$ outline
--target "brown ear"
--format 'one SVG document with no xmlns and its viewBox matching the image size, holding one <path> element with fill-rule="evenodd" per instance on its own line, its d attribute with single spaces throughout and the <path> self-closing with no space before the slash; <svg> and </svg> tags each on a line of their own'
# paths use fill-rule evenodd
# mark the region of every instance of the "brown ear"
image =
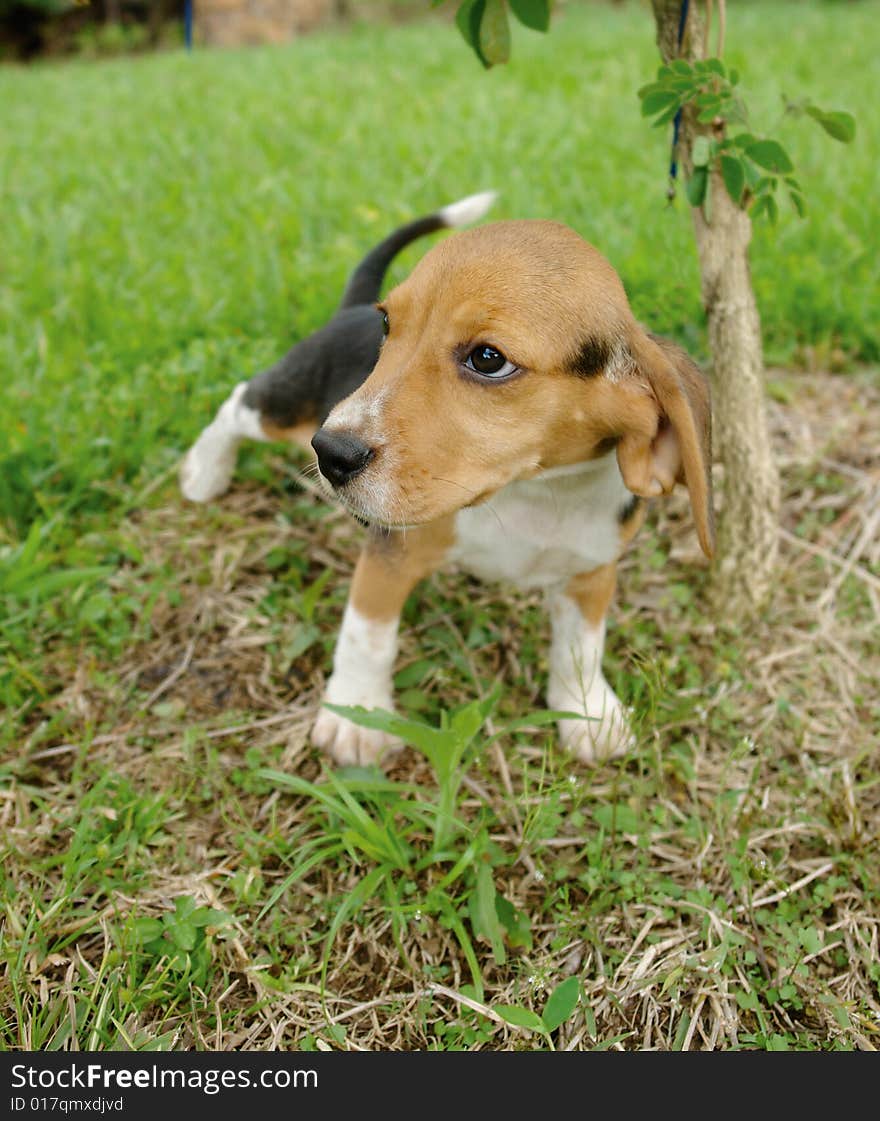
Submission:
<svg viewBox="0 0 880 1121">
<path fill-rule="evenodd" d="M 714 555 L 715 541 L 711 470 L 711 416 L 708 384 L 698 368 L 680 347 L 636 329 L 630 340 L 630 351 L 639 375 L 644 379 L 653 396 L 656 409 L 656 425 L 649 436 L 641 426 L 622 435 L 616 448 L 622 477 L 628 489 L 644 498 L 670 492 L 677 481 L 687 486 L 699 541 L 704 553 L 710 558 Z"/>
</svg>

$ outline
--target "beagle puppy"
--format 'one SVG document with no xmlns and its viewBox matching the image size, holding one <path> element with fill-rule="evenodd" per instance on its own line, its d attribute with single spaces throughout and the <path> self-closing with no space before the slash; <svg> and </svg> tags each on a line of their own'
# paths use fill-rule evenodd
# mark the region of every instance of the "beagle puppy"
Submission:
<svg viewBox="0 0 880 1121">
<path fill-rule="evenodd" d="M 364 381 L 376 363 L 383 336 L 382 319 L 376 307 L 385 273 L 396 255 L 413 241 L 439 230 L 467 225 L 483 217 L 497 197 L 494 190 L 464 198 L 399 228 L 372 249 L 351 274 L 338 309 L 326 325 L 293 346 L 279 362 L 246 382 L 239 383 L 184 458 L 180 472 L 180 486 L 185 497 L 194 502 L 207 502 L 222 495 L 230 485 L 241 440 L 292 440 L 307 445 L 312 435 L 336 403 L 351 393 Z"/>
<path fill-rule="evenodd" d="M 709 391 L 704 377 L 682 349 L 647 332 L 633 317 L 622 283 L 607 259 L 571 229 L 551 221 L 496 222 L 452 235 L 431 249 L 407 278 L 378 305 L 377 322 L 384 337 L 375 367 L 356 385 L 344 383 L 311 441 L 324 485 L 367 530 L 342 623 L 324 699 L 334 705 L 393 708 L 392 683 L 400 612 L 413 586 L 440 566 L 453 563 L 480 577 L 544 591 L 552 625 L 547 706 L 567 713 L 558 725 L 561 742 L 580 760 L 589 763 L 623 753 L 633 742 L 623 707 L 601 674 L 606 616 L 614 593 L 616 562 L 645 519 L 646 500 L 669 493 L 678 481 L 687 487 L 701 548 L 710 557 L 714 548 Z M 399 744 L 383 732 L 362 727 L 322 707 L 311 738 L 339 764 L 371 763 Z M 333 373 L 315 386 L 296 383 L 296 406 L 280 429 L 267 411 L 254 416 L 243 435 L 297 435 L 332 396 Z M 247 388 L 236 407 L 260 408 L 259 392 Z"/>
</svg>

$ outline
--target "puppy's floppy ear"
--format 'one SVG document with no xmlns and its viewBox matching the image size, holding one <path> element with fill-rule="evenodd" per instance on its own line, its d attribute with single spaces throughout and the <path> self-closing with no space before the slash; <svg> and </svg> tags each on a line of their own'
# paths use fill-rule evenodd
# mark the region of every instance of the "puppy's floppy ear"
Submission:
<svg viewBox="0 0 880 1121">
<path fill-rule="evenodd" d="M 699 370 L 682 349 L 669 342 L 650 335 L 635 326 L 629 341 L 629 348 L 636 370 L 636 377 L 643 379 L 652 396 L 655 417 L 625 432 L 617 444 L 618 463 L 627 489 L 645 498 L 669 493 L 677 481 L 687 485 L 700 546 L 709 558 L 714 555 L 715 541 L 711 470 L 711 416 L 708 384 Z"/>
</svg>

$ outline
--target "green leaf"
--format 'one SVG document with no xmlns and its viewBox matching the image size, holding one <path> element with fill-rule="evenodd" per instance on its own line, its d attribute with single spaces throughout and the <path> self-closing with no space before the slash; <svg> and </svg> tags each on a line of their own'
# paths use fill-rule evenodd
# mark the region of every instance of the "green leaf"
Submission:
<svg viewBox="0 0 880 1121">
<path fill-rule="evenodd" d="M 189 895 L 175 897 L 174 902 L 176 919 L 188 919 L 196 911 L 197 907 L 195 900 Z"/>
<path fill-rule="evenodd" d="M 485 0 L 485 7 L 479 27 L 479 48 L 481 55 L 489 66 L 507 62 L 510 56 L 510 30 L 505 0 Z"/>
<path fill-rule="evenodd" d="M 438 897 L 438 907 L 442 916 L 442 920 L 455 934 L 470 969 L 476 997 L 479 1001 L 483 1001 L 484 986 L 475 949 L 464 924 L 445 893 L 440 893 Z"/>
<path fill-rule="evenodd" d="M 584 1014 L 589 1034 L 594 1041 L 597 1037 L 598 1031 L 594 1012 L 588 1003 L 585 1000 L 584 1007 Z"/>
<path fill-rule="evenodd" d="M 673 120 L 679 111 L 679 104 L 676 102 L 658 116 L 653 123 L 652 127 L 659 127 Z"/>
<path fill-rule="evenodd" d="M 718 117 L 724 115 L 721 111 L 721 102 L 719 101 L 704 109 L 697 115 L 697 123 L 706 124 L 711 123 Z"/>
<path fill-rule="evenodd" d="M 292 627 L 290 641 L 283 646 L 283 655 L 288 666 L 292 665 L 295 661 L 321 638 L 321 631 L 316 626 L 306 623 L 301 623 Z"/>
<path fill-rule="evenodd" d="M 189 951 L 194 949 L 197 941 L 197 929 L 193 926 L 186 922 L 179 922 L 173 921 L 166 923 L 166 936 L 171 939 L 175 946 L 184 951 Z"/>
<path fill-rule="evenodd" d="M 498 1005 L 493 1009 L 501 1018 L 511 1025 L 547 1034 L 547 1030 L 544 1021 L 532 1011 L 517 1005 Z"/>
<path fill-rule="evenodd" d="M 626 803 L 603 803 L 593 811 L 594 818 L 600 826 L 609 832 L 615 831 L 619 833 L 638 833 L 640 826 L 639 818 Z"/>
<path fill-rule="evenodd" d="M 158 919 L 146 917 L 135 920 L 134 926 L 134 930 L 137 940 L 143 944 L 151 942 L 162 936 L 164 932 L 164 924 Z"/>
<path fill-rule="evenodd" d="M 757 220 L 765 211 L 767 208 L 766 204 L 769 196 L 763 195 L 755 199 L 750 209 L 751 216 L 753 221 Z"/>
<path fill-rule="evenodd" d="M 790 188 L 789 193 L 791 201 L 801 219 L 806 216 L 806 204 L 804 196 L 798 191 L 791 189 Z"/>
<path fill-rule="evenodd" d="M 299 612 L 306 622 L 311 622 L 314 616 L 315 610 L 328 581 L 331 570 L 327 569 L 302 593 L 298 607 Z"/>
<path fill-rule="evenodd" d="M 745 170 L 741 159 L 734 156 L 723 154 L 720 159 L 721 174 L 728 193 L 733 201 L 739 205 L 745 185 Z"/>
<path fill-rule="evenodd" d="M 793 164 L 784 148 L 776 141 L 768 139 L 756 140 L 746 148 L 746 154 L 758 165 L 777 174 L 785 174 L 794 170 Z"/>
<path fill-rule="evenodd" d="M 821 110 L 814 106 L 807 106 L 805 112 L 813 119 L 834 139 L 844 143 L 849 143 L 854 140 L 856 132 L 856 121 L 852 115 L 843 111 L 834 111 L 828 112 Z"/>
<path fill-rule="evenodd" d="M 695 168 L 704 168 L 708 166 L 710 155 L 710 142 L 708 137 L 704 135 L 699 135 L 694 139 L 692 149 L 692 161 Z"/>
<path fill-rule="evenodd" d="M 549 996 L 542 1015 L 542 1019 L 548 1032 L 552 1032 L 571 1017 L 577 1005 L 580 993 L 580 982 L 576 976 L 572 976 L 560 983 Z"/>
<path fill-rule="evenodd" d="M 466 743 L 470 742 L 479 730 L 486 718 L 485 714 L 479 701 L 473 701 L 462 707 L 451 716 L 450 723 L 450 730 L 458 741 Z"/>
<path fill-rule="evenodd" d="M 745 173 L 747 185 L 753 193 L 757 193 L 758 185 L 762 180 L 761 172 L 753 162 L 744 157 L 742 162 Z"/>
<path fill-rule="evenodd" d="M 327 1033 L 336 1044 L 341 1047 L 345 1044 L 347 1034 L 345 1026 L 340 1024 L 328 1024 L 325 1029 Z"/>
<path fill-rule="evenodd" d="M 491 944 L 494 958 L 497 964 L 504 964 L 506 957 L 504 942 L 504 932 L 498 917 L 496 906 L 496 890 L 491 866 L 485 862 L 480 862 L 477 867 L 476 888 L 470 899 L 471 919 L 475 934 L 488 940 Z"/>
<path fill-rule="evenodd" d="M 692 207 L 698 207 L 702 205 L 706 195 L 708 180 L 708 172 L 706 167 L 697 167 L 686 185 L 686 191 L 687 197 Z"/>
<path fill-rule="evenodd" d="M 422 659 L 408 665 L 395 674 L 394 681 L 396 689 L 403 690 L 422 683 L 436 667 L 436 663 L 430 659 Z"/>
<path fill-rule="evenodd" d="M 756 219 L 765 213 L 772 224 L 775 224 L 778 217 L 778 206 L 774 197 L 769 193 L 764 193 L 759 196 L 753 206 L 751 212 L 753 219 Z"/>
<path fill-rule="evenodd" d="M 678 109 L 679 99 L 677 94 L 667 90 L 657 90 L 646 93 L 642 99 L 641 110 L 642 116 L 651 116 L 672 106 Z"/>
<path fill-rule="evenodd" d="M 808 954 L 814 955 L 820 952 L 823 947 L 824 943 L 821 933 L 816 927 L 803 927 L 799 932 L 799 941 Z"/>
<path fill-rule="evenodd" d="M 746 150 L 752 144 L 756 142 L 758 138 L 752 134 L 747 132 L 743 132 L 728 138 L 728 143 L 736 147 Z"/>
<path fill-rule="evenodd" d="M 465 40 L 472 48 L 483 65 L 488 68 L 489 64 L 482 54 L 480 47 L 480 27 L 486 4 L 486 0 L 464 0 L 456 12 L 455 22 Z"/>
<path fill-rule="evenodd" d="M 214 926 L 215 927 L 227 925 L 233 917 L 228 913 L 218 909 L 203 906 L 196 909 L 189 917 L 189 923 L 194 927 Z"/>
<path fill-rule="evenodd" d="M 549 29 L 551 10 L 550 0 L 509 0 L 511 9 L 518 20 L 526 26 L 537 31 L 545 32 Z"/>
<path fill-rule="evenodd" d="M 532 948 L 533 943 L 528 915 L 514 907 L 502 894 L 496 892 L 495 903 L 497 915 L 507 934 L 507 940 L 511 947 L 520 947 L 528 950 Z"/>
<path fill-rule="evenodd" d="M 447 731 L 437 729 L 427 724 L 400 716 L 382 709 L 367 709 L 362 706 L 342 706 L 325 703 L 325 707 L 349 719 L 360 726 L 384 731 L 401 739 L 425 753 L 434 764 L 436 753 L 441 752 L 455 738 Z"/>
</svg>

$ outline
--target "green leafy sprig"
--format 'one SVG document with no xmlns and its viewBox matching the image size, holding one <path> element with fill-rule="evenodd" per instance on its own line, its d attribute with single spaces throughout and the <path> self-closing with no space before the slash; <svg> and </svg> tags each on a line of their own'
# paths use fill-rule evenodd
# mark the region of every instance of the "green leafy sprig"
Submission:
<svg viewBox="0 0 880 1121">
<path fill-rule="evenodd" d="M 693 105 L 697 123 L 712 129 L 695 137 L 691 152 L 692 172 L 686 184 L 686 193 L 691 206 L 700 207 L 707 205 L 712 171 L 719 172 L 729 195 L 738 206 L 751 211 L 753 218 L 764 214 L 774 223 L 778 216 L 777 192 L 781 183 L 801 218 L 806 214 L 805 199 L 789 154 L 778 140 L 757 134 L 750 130 L 747 109 L 738 89 L 739 75 L 735 69 L 728 70 L 719 58 L 691 61 L 678 59 L 660 67 L 655 81 L 638 90 L 643 117 L 654 117 L 654 128 L 670 123 L 683 108 Z M 786 104 L 786 114 L 805 115 L 816 121 L 833 139 L 849 144 L 855 137 L 855 119 L 847 112 L 823 110 L 807 101 Z M 730 133 L 730 126 L 742 126 L 742 131 Z"/>
</svg>

